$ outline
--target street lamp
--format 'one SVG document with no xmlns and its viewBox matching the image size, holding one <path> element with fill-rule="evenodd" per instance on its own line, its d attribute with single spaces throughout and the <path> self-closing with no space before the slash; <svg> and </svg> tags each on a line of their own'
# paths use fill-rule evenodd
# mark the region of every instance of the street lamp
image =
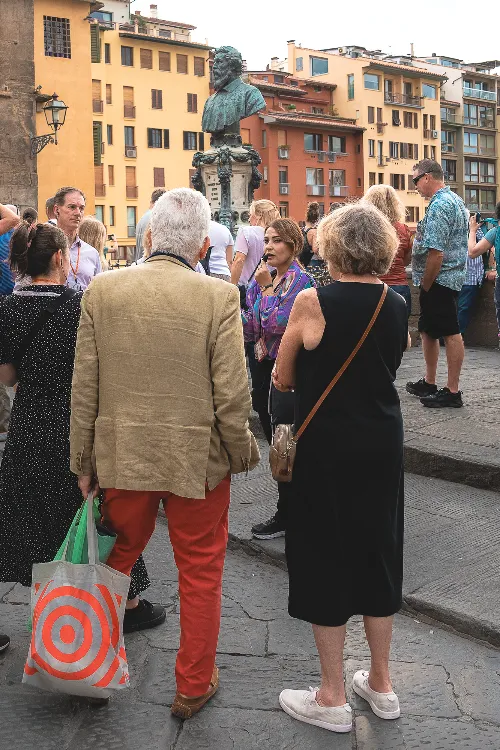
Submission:
<svg viewBox="0 0 500 750">
<path fill-rule="evenodd" d="M 57 130 L 64 125 L 68 106 L 61 100 L 59 100 L 58 96 L 55 92 L 43 108 L 43 110 L 48 125 L 54 132 L 54 137 L 51 133 L 31 138 L 31 154 L 33 158 L 49 143 L 53 143 L 57 145 Z"/>
</svg>

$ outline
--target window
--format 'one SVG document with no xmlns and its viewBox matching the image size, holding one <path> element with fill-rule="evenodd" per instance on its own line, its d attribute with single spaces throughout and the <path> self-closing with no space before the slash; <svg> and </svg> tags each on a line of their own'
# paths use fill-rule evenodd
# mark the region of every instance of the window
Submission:
<svg viewBox="0 0 500 750">
<path fill-rule="evenodd" d="M 205 135 L 204 132 L 199 132 L 198 134 L 199 146 L 199 150 L 202 151 L 204 150 L 204 139 Z"/>
<path fill-rule="evenodd" d="M 152 50 L 148 49 L 140 48 L 140 67 L 144 69 L 152 69 L 153 65 L 153 54 Z"/>
<path fill-rule="evenodd" d="M 413 144 L 404 143 L 400 143 L 400 149 L 401 159 L 404 159 L 413 158 Z M 411 148 L 411 157 L 410 154 L 410 146 Z"/>
<path fill-rule="evenodd" d="M 296 72 L 303 71 L 303 58 L 301 57 L 297 57 L 296 60 Z"/>
<path fill-rule="evenodd" d="M 165 187 L 165 171 L 163 167 L 154 167 L 154 187 Z"/>
<path fill-rule="evenodd" d="M 403 123 L 404 127 L 409 128 L 418 128 L 418 117 L 417 113 L 408 112 L 404 111 L 403 114 Z"/>
<path fill-rule="evenodd" d="M 184 74 L 188 74 L 188 56 L 183 54 L 176 54 L 177 66 L 177 73 Z"/>
<path fill-rule="evenodd" d="M 163 132 L 163 136 L 164 148 L 167 149 L 169 148 L 169 131 L 168 129 L 164 129 Z"/>
<path fill-rule="evenodd" d="M 102 164 L 94 166 L 94 181 L 95 197 L 105 197 L 105 189 L 106 187 L 104 183 L 104 167 Z"/>
<path fill-rule="evenodd" d="M 91 62 L 100 63 L 101 61 L 101 47 L 100 30 L 98 25 L 93 24 L 90 26 L 91 48 Z"/>
<path fill-rule="evenodd" d="M 371 139 L 368 139 L 368 156 L 371 157 L 375 157 L 375 140 Z"/>
<path fill-rule="evenodd" d="M 452 160 L 444 159 L 442 161 L 442 165 L 444 173 L 445 180 L 451 182 L 456 182 L 456 161 Z"/>
<path fill-rule="evenodd" d="M 263 168 L 263 179 L 264 183 L 267 183 L 268 181 L 268 168 L 269 167 L 265 166 Z"/>
<path fill-rule="evenodd" d="M 95 205 L 95 218 L 101 222 L 104 223 L 105 220 L 104 215 L 104 206 L 100 205 Z"/>
<path fill-rule="evenodd" d="M 434 85 L 427 84 L 423 83 L 422 86 L 422 96 L 425 98 L 436 99 L 437 97 L 437 87 Z"/>
<path fill-rule="evenodd" d="M 480 208 L 483 210 L 493 211 L 495 207 L 496 199 L 496 190 L 480 190 Z"/>
<path fill-rule="evenodd" d="M 398 110 L 392 110 L 392 122 L 393 126 L 400 126 L 401 123 L 400 118 L 400 114 Z"/>
<path fill-rule="evenodd" d="M 134 93 L 133 87 L 128 86 L 124 86 L 123 89 L 124 111 L 124 117 L 129 118 L 135 118 Z"/>
<path fill-rule="evenodd" d="M 94 161 L 94 165 L 100 165 L 102 160 L 102 122 L 93 122 L 93 139 Z"/>
<path fill-rule="evenodd" d="M 137 210 L 136 206 L 127 206 L 127 237 L 134 237 L 136 232 L 137 218 Z"/>
<path fill-rule="evenodd" d="M 384 174 L 382 173 L 378 173 L 378 184 L 384 184 Z"/>
<path fill-rule="evenodd" d="M 147 140 L 148 148 L 162 148 L 162 130 L 158 128 L 147 128 Z"/>
<path fill-rule="evenodd" d="M 159 51 L 159 71 L 171 71 L 171 59 L 170 52 L 165 52 Z"/>
<path fill-rule="evenodd" d="M 113 126 L 108 124 L 107 127 L 107 144 L 109 145 L 113 145 Z"/>
<path fill-rule="evenodd" d="M 311 112 L 314 114 L 324 114 L 324 108 L 322 107 L 311 106 Z"/>
<path fill-rule="evenodd" d="M 322 151 L 322 134 L 310 134 L 304 133 L 304 151 Z"/>
<path fill-rule="evenodd" d="M 266 130 L 262 130 L 262 147 L 265 148 L 267 147 L 267 132 Z"/>
<path fill-rule="evenodd" d="M 283 218 L 288 218 L 289 214 L 289 206 L 288 202 L 280 202 L 279 205 L 279 209 L 280 217 Z"/>
<path fill-rule="evenodd" d="M 279 185 L 284 185 L 288 186 L 288 171 L 287 167 L 280 167 L 278 171 L 278 179 Z M 281 193 L 281 188 L 280 191 Z"/>
<path fill-rule="evenodd" d="M 361 179 L 359 176 L 357 179 L 357 186 L 360 187 L 361 187 Z"/>
<path fill-rule="evenodd" d="M 138 191 L 136 175 L 136 166 L 126 166 L 126 197 L 129 198 L 136 199 L 138 196 Z"/>
<path fill-rule="evenodd" d="M 364 89 L 380 90 L 380 77 L 377 75 L 368 73 L 364 73 Z"/>
<path fill-rule="evenodd" d="M 392 187 L 396 190 L 405 190 L 405 174 L 390 174 L 390 183 Z"/>
<path fill-rule="evenodd" d="M 332 136 L 328 136 L 328 151 L 336 153 L 346 153 L 346 138 L 344 137 Z"/>
<path fill-rule="evenodd" d="M 125 66 L 133 66 L 134 62 L 133 61 L 133 48 L 126 46 L 121 46 L 121 64 Z"/>
<path fill-rule="evenodd" d="M 183 136 L 183 146 L 184 150 L 197 150 L 197 133 L 190 131 L 184 131 Z"/>
<path fill-rule="evenodd" d="M 479 153 L 483 155 L 495 155 L 495 135 L 486 135 L 480 134 Z"/>
<path fill-rule="evenodd" d="M 151 90 L 152 104 L 152 108 L 155 109 L 162 109 L 162 90 L 153 89 Z"/>
<path fill-rule="evenodd" d="M 427 114 L 423 114 L 423 129 L 426 130 L 428 129 L 428 116 Z"/>
<path fill-rule="evenodd" d="M 478 133 L 472 133 L 468 131 L 464 131 L 464 153 L 478 153 Z M 442 138 L 443 136 L 443 130 L 442 132 Z"/>
<path fill-rule="evenodd" d="M 336 169 L 337 170 L 329 170 L 329 197 L 338 197 L 344 195 L 345 191 L 345 171 Z"/>
<path fill-rule="evenodd" d="M 435 146 L 431 146 L 430 149 L 430 158 L 435 161 L 436 159 L 436 148 Z M 414 158 L 418 159 L 418 155 Z"/>
<path fill-rule="evenodd" d="M 476 183 L 479 182 L 479 162 L 465 159 L 465 168 L 464 181 L 468 182 L 472 182 Z"/>
<path fill-rule="evenodd" d="M 411 223 L 417 223 L 419 220 L 419 207 L 406 207 L 406 220 Z"/>
<path fill-rule="evenodd" d="M 115 185 L 114 166 L 115 165 L 108 165 L 108 183 L 111 187 Z"/>
<path fill-rule="evenodd" d="M 430 123 L 430 129 L 431 131 L 435 131 L 436 129 L 436 119 L 435 115 L 430 115 L 429 119 Z"/>
<path fill-rule="evenodd" d="M 399 157 L 399 143 L 397 142 L 389 142 L 389 156 L 394 159 L 398 159 Z"/>
<path fill-rule="evenodd" d="M 443 153 L 450 152 L 455 152 L 455 132 L 451 131 L 441 130 L 441 149 Z M 464 152 L 466 152 L 466 140 L 464 134 Z"/>
<path fill-rule="evenodd" d="M 354 74 L 348 74 L 347 78 L 348 96 L 348 100 L 352 100 L 355 98 L 354 81 Z"/>
<path fill-rule="evenodd" d="M 479 210 L 480 207 L 479 202 L 479 190 L 475 188 L 465 188 L 465 202 L 468 208 L 472 210 Z"/>
<path fill-rule="evenodd" d="M 377 108 L 377 123 L 382 123 L 383 117 L 382 118 L 383 111 L 382 113 L 382 108 Z"/>
<path fill-rule="evenodd" d="M 310 56 L 310 60 L 311 76 L 323 75 L 328 73 L 328 59 Z"/>
<path fill-rule="evenodd" d="M 172 33 L 170 30 L 160 29 L 158 33 L 160 37 L 166 38 L 170 38 L 172 37 Z"/>
<path fill-rule="evenodd" d="M 187 96 L 187 111 L 190 113 L 197 113 L 198 110 L 197 105 L 197 94 L 192 94 L 188 93 Z"/>
<path fill-rule="evenodd" d="M 125 126 L 124 129 L 124 134 L 125 146 L 135 146 L 135 128 L 130 126 Z"/>
<path fill-rule="evenodd" d="M 369 187 L 370 187 L 376 184 L 375 183 L 376 174 L 372 172 L 369 172 Z"/>
<path fill-rule="evenodd" d="M 113 206 L 109 206 L 109 225 L 111 226 L 115 226 L 115 207 Z"/>
<path fill-rule="evenodd" d="M 279 84 L 284 84 L 284 76 L 280 74 L 278 75 L 274 75 L 274 83 Z"/>
<path fill-rule="evenodd" d="M 478 106 L 479 124 L 480 127 L 488 127 L 492 128 L 495 127 L 495 121 L 494 108 L 487 106 Z M 465 104 L 464 107 L 465 110 Z"/>
<path fill-rule="evenodd" d="M 71 58 L 70 20 L 66 18 L 62 18 L 44 15 L 43 19 L 44 29 L 44 42 L 45 56 L 64 58 Z"/>
<path fill-rule="evenodd" d="M 428 159 L 429 157 L 429 149 L 428 145 L 424 145 L 424 159 Z"/>
<path fill-rule="evenodd" d="M 105 55 L 105 63 L 110 65 L 111 61 L 111 52 L 110 43 L 105 43 L 104 47 Z"/>
<path fill-rule="evenodd" d="M 371 106 L 368 106 L 368 123 L 370 124 L 375 122 L 375 108 Z"/>
<path fill-rule="evenodd" d="M 112 104 L 112 88 L 111 84 L 106 84 L 106 104 Z"/>
<path fill-rule="evenodd" d="M 196 57 L 195 55 L 194 60 L 194 75 L 202 77 L 205 76 L 205 59 L 202 57 Z"/>
<path fill-rule="evenodd" d="M 321 168 L 306 168 L 306 183 L 308 195 L 315 195 L 319 196 L 324 195 L 324 170 Z"/>
<path fill-rule="evenodd" d="M 480 162 L 480 183 L 495 183 L 495 166 L 493 162 Z"/>
<path fill-rule="evenodd" d="M 250 129 L 248 128 L 241 128 L 240 131 L 242 142 L 245 145 L 250 145 L 251 143 Z M 279 134 L 278 136 L 278 141 L 279 139 Z"/>
<path fill-rule="evenodd" d="M 96 79 L 92 79 L 92 96 L 93 112 L 98 113 L 103 113 L 102 91 L 101 86 L 101 81 Z"/>
</svg>

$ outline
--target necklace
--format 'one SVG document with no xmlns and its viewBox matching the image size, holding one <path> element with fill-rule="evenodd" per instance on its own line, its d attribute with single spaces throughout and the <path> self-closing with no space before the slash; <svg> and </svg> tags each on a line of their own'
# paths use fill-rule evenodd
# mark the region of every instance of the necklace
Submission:
<svg viewBox="0 0 500 750">
<path fill-rule="evenodd" d="M 76 266 L 75 268 L 72 263 L 70 256 L 70 267 L 72 272 L 76 282 L 77 280 L 77 275 L 79 267 L 80 257 L 81 246 L 78 243 L 78 248 Z"/>
</svg>

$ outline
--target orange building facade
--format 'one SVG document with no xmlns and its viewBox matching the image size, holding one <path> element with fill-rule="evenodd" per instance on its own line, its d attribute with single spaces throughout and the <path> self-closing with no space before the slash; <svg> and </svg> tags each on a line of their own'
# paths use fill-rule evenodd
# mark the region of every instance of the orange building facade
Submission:
<svg viewBox="0 0 500 750">
<path fill-rule="evenodd" d="M 335 84 L 303 80 L 282 72 L 266 71 L 247 73 L 247 81 L 259 88 L 266 102 L 266 109 L 241 121 L 242 143 L 251 145 L 261 154 L 263 179 L 260 187 L 255 193 L 255 199 L 269 198 L 279 207 L 281 215 L 299 221 L 305 219 L 307 204 L 317 200 L 323 213 L 328 213 L 333 202 L 342 203 L 362 196 L 364 190 L 363 177 L 363 128 L 356 125 L 354 120 L 337 117 L 334 105 Z"/>
</svg>

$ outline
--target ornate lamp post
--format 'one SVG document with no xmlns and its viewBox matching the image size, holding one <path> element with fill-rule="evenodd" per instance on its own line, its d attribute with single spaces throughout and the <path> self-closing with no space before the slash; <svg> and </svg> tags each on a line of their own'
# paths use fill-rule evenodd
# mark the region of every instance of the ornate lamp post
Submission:
<svg viewBox="0 0 500 750">
<path fill-rule="evenodd" d="M 33 158 L 49 143 L 53 143 L 57 146 L 57 131 L 65 124 L 66 113 L 68 108 L 62 100 L 59 100 L 58 95 L 54 93 L 43 109 L 48 126 L 53 129 L 54 135 L 47 134 L 31 138 L 31 154 Z"/>
</svg>

